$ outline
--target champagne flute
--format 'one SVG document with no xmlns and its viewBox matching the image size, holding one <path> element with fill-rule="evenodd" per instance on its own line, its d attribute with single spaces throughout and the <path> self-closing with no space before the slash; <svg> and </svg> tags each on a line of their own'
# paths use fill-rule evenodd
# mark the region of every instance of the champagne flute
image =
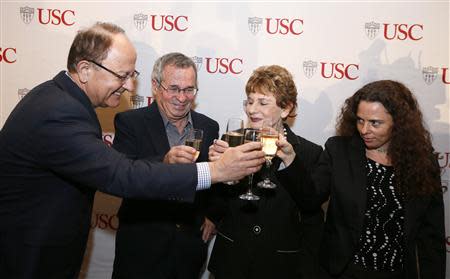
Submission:
<svg viewBox="0 0 450 279">
<path fill-rule="evenodd" d="M 233 117 L 229 119 L 228 120 L 226 130 L 226 132 L 224 136 L 224 140 L 227 141 L 230 147 L 235 147 L 242 144 L 244 139 L 244 131 L 243 126 L 244 128 L 244 123 L 242 119 Z"/>
<path fill-rule="evenodd" d="M 231 117 L 233 118 L 229 118 L 227 123 L 226 132 L 224 135 L 223 139 L 227 142 L 230 147 L 235 147 L 242 144 L 244 140 L 244 135 L 243 130 L 244 124 L 243 119 L 235 117 Z M 240 181 L 236 180 L 235 181 L 231 181 L 225 182 L 225 184 L 230 185 L 234 185 L 238 183 Z"/>
<path fill-rule="evenodd" d="M 261 133 L 259 129 L 246 129 L 244 136 L 244 141 L 245 143 L 255 141 L 260 141 Z M 239 196 L 240 199 L 248 200 L 252 201 L 259 200 L 260 198 L 252 192 L 253 176 L 253 174 L 250 174 L 248 180 L 249 185 L 248 189 L 246 193 Z"/>
<path fill-rule="evenodd" d="M 270 180 L 270 172 L 272 163 L 272 159 L 276 156 L 277 148 L 276 142 L 279 136 L 279 132 L 283 129 L 281 118 L 278 122 L 273 124 L 271 120 L 264 120 L 261 131 L 261 141 L 263 144 L 263 150 L 265 153 L 266 165 L 265 163 L 266 173 L 265 178 L 261 181 L 257 183 L 257 186 L 262 188 L 271 189 L 278 187 L 275 183 Z"/>
<path fill-rule="evenodd" d="M 203 138 L 203 130 L 199 129 L 191 129 L 188 133 L 188 134 L 185 141 L 185 145 L 190 146 L 196 149 L 195 160 L 197 160 L 199 155 Z"/>
</svg>

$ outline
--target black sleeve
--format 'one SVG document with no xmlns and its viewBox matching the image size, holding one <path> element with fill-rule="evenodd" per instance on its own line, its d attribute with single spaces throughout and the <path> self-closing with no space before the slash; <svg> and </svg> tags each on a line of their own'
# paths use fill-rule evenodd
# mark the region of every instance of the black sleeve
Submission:
<svg viewBox="0 0 450 279">
<path fill-rule="evenodd" d="M 90 116 L 85 113 L 81 107 L 71 106 L 54 109 L 36 134 L 39 139 L 39 148 L 43 166 L 50 169 L 61 176 L 69 179 L 81 185 L 85 185 L 113 195 L 129 198 L 168 199 L 188 201 L 194 201 L 197 182 L 197 170 L 195 164 L 169 165 L 153 163 L 145 160 L 131 160 L 121 153 L 107 146 L 98 135 L 98 131 Z"/>
</svg>

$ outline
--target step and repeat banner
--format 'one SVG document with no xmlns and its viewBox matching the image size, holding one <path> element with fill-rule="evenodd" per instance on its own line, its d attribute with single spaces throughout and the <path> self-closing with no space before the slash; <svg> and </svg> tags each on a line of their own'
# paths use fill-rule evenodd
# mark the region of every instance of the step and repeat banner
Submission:
<svg viewBox="0 0 450 279">
<path fill-rule="evenodd" d="M 28 91 L 38 84 L 51 78 L 65 67 L 68 51 L 77 30 L 91 25 L 97 21 L 112 22 L 124 28 L 138 51 L 137 70 L 141 72 L 135 94 L 123 94 L 121 106 L 115 109 L 97 109 L 102 126 L 105 144 L 111 145 L 114 138 L 113 118 L 117 112 L 146 106 L 152 102 L 150 75 L 154 60 L 165 53 L 176 51 L 190 56 L 198 66 L 199 90 L 196 102 L 196 110 L 218 121 L 223 133 L 227 119 L 231 116 L 244 116 L 242 106 L 245 84 L 254 69 L 261 65 L 278 64 L 285 67 L 293 74 L 300 93 L 298 115 L 290 124 L 295 132 L 319 144 L 323 144 L 334 132 L 335 119 L 344 100 L 365 84 L 378 79 L 393 79 L 403 82 L 414 92 L 422 108 L 426 122 L 433 136 L 433 141 L 442 171 L 442 183 L 446 208 L 447 279 L 450 277 L 450 195 L 448 191 L 450 174 L 450 134 L 449 99 L 450 80 L 449 39 L 449 1 L 399 2 L 231 2 L 67 1 L 1 1 L 0 40 L 0 129 L 13 108 Z M 114 236 L 119 223 L 116 215 L 121 199 L 98 193 L 92 216 L 92 231 L 80 278 L 110 278 L 114 252 Z M 201 277 L 209 278 L 207 272 Z"/>
</svg>

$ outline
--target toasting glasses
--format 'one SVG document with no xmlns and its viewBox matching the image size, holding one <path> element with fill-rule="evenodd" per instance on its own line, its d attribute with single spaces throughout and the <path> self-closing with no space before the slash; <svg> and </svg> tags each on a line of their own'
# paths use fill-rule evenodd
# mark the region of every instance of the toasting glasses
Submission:
<svg viewBox="0 0 450 279">
<path fill-rule="evenodd" d="M 264 180 L 257 183 L 257 186 L 262 188 L 271 189 L 278 187 L 275 183 L 270 180 L 270 175 L 272 160 L 275 156 L 277 151 L 277 147 L 276 142 L 278 140 L 279 134 L 283 128 L 282 121 L 280 120 L 276 123 L 274 123 L 270 120 L 264 120 L 263 125 L 261 131 L 261 141 L 263 144 L 263 150 L 265 153 L 266 165 L 265 163 L 266 172 Z"/>
<path fill-rule="evenodd" d="M 203 130 L 199 129 L 191 129 L 188 134 L 185 141 L 185 145 L 190 146 L 196 149 L 195 159 L 196 161 L 198 157 L 200 152 L 203 136 Z"/>
<path fill-rule="evenodd" d="M 260 141 L 261 139 L 261 131 L 258 129 L 246 129 L 245 132 L 244 137 L 244 141 L 245 143 L 255 141 Z M 246 193 L 239 196 L 240 199 L 249 200 L 259 200 L 260 198 L 252 192 L 253 176 L 253 174 L 250 174 L 248 180 L 249 187 Z"/>
<path fill-rule="evenodd" d="M 235 147 L 242 144 L 244 140 L 244 135 L 243 131 L 244 123 L 242 119 L 234 117 L 233 117 L 229 119 L 227 123 L 226 132 L 224 136 L 224 140 L 227 142 L 230 147 Z M 235 180 L 237 181 L 231 181 L 225 182 L 225 184 L 230 185 L 234 185 L 238 183 L 239 181 Z"/>
<path fill-rule="evenodd" d="M 233 118 L 228 119 L 226 131 L 225 135 L 224 140 L 227 141 L 230 147 L 235 147 L 242 144 L 243 143 L 244 135 L 243 131 L 244 123 L 242 119 L 233 117 Z"/>
</svg>

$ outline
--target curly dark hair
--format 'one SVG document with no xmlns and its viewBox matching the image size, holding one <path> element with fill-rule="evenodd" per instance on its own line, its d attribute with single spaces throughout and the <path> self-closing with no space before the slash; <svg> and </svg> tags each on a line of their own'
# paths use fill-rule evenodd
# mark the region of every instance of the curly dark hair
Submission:
<svg viewBox="0 0 450 279">
<path fill-rule="evenodd" d="M 440 178 L 440 171 L 434 156 L 430 133 L 425 127 L 422 114 L 416 99 L 408 88 L 400 82 L 389 80 L 381 80 L 367 84 L 346 100 L 337 119 L 336 130 L 337 135 L 346 136 L 359 135 L 356 125 L 357 117 L 357 111 L 360 101 L 375 102 L 381 103 L 393 119 L 393 125 L 391 137 L 387 152 L 387 154 L 390 158 L 396 175 L 398 189 L 408 197 L 427 195 L 441 191 Z"/>
</svg>

